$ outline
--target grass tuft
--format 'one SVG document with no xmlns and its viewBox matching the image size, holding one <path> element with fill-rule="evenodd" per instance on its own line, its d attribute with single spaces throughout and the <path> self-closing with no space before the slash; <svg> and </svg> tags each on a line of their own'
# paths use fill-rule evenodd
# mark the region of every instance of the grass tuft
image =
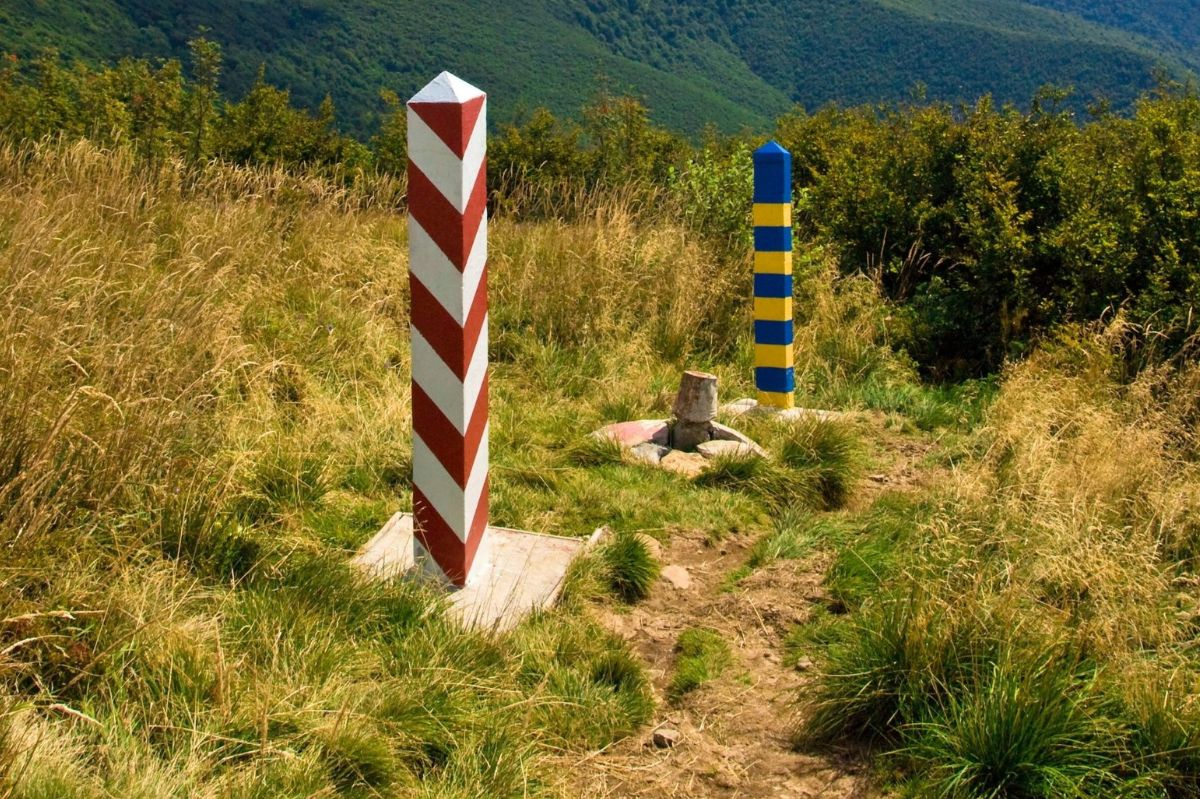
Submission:
<svg viewBox="0 0 1200 799">
<path fill-rule="evenodd" d="M 661 570 L 661 566 L 643 539 L 636 534 L 627 530 L 622 530 L 614 533 L 611 539 L 602 546 L 600 557 L 605 567 L 606 578 L 609 588 L 626 602 L 636 602 L 647 597 Z"/>
<path fill-rule="evenodd" d="M 845 422 L 808 417 L 789 424 L 777 447 L 779 460 L 789 468 L 812 474 L 820 508 L 826 510 L 838 509 L 846 504 L 861 469 L 860 441 L 854 430 Z"/>
<path fill-rule="evenodd" d="M 668 695 L 674 702 L 706 683 L 721 676 L 733 662 L 733 656 L 729 645 L 716 630 L 705 628 L 690 628 L 681 633 L 676 645 L 677 656 L 674 673 L 668 688 Z"/>
</svg>

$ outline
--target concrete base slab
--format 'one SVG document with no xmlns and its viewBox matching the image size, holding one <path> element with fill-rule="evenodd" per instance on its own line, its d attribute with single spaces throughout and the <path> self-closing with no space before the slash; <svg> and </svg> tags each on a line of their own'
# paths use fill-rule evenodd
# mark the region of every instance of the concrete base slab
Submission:
<svg viewBox="0 0 1200 799">
<path fill-rule="evenodd" d="M 760 405 L 757 400 L 750 398 L 744 398 L 722 406 L 720 411 L 728 417 L 733 418 L 750 413 L 768 415 L 780 421 L 792 421 L 804 418 L 816 418 L 823 421 L 829 420 L 844 419 L 849 415 L 844 412 L 805 408 L 799 408 L 781 409 Z"/>
<path fill-rule="evenodd" d="M 598 532 L 588 539 L 573 539 L 489 526 L 482 539 L 465 586 L 458 588 L 449 583 L 415 536 L 412 513 L 397 513 L 352 559 L 355 566 L 376 579 L 388 579 L 401 576 L 437 582 L 449 592 L 450 613 L 466 626 L 497 631 L 512 629 L 527 613 L 551 606 L 558 599 L 569 564 L 596 540 Z"/>
</svg>

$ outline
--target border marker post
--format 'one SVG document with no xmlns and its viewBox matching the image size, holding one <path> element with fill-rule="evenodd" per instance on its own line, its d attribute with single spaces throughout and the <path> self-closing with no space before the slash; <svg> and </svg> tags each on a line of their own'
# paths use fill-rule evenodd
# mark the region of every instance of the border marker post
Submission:
<svg viewBox="0 0 1200 799">
<path fill-rule="evenodd" d="M 532 610 L 551 606 L 559 595 L 570 563 L 586 548 L 597 543 L 601 530 L 586 539 L 553 536 L 489 525 L 486 120 L 486 94 L 444 71 L 408 102 L 409 192 L 409 237 L 411 305 L 413 453 L 413 513 L 397 512 L 355 556 L 352 563 L 372 579 L 431 576 L 449 590 L 449 613 L 466 626 L 495 630 L 510 629 Z"/>
<path fill-rule="evenodd" d="M 488 519 L 488 356 L 486 164 L 486 94 L 444 71 L 408 102 L 410 284 L 412 301 L 413 501 L 416 537 L 447 579 L 457 586 L 465 585 L 486 530 Z"/>
<path fill-rule="evenodd" d="M 770 141 L 754 152 L 754 193 L 753 197 L 755 377 L 759 405 L 779 409 L 793 409 L 795 387 L 793 346 L 794 338 L 793 310 L 791 154 L 775 141 Z"/>
</svg>

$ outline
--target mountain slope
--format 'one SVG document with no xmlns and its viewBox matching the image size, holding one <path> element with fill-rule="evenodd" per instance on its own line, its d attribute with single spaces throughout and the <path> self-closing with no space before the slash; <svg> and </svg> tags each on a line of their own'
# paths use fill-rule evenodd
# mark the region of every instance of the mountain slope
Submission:
<svg viewBox="0 0 1200 799">
<path fill-rule="evenodd" d="M 1193 68 L 1200 68 L 1200 0 L 1140 0 L 1136 4 L 1122 0 L 1030 0 L 1033 4 L 1062 11 L 1099 24 L 1145 37 L 1167 52 L 1174 53 Z"/>
<path fill-rule="evenodd" d="M 1162 60 L 1180 74 L 1200 65 L 1190 54 L 1193 30 L 1166 36 L 1149 12 L 1121 25 L 1115 15 L 1089 11 L 1081 0 L 982 0 L 966 3 L 943 0 L 680 0 L 527 0 L 519 4 L 449 0 L 436 4 L 388 0 L 14 0 L 0 9 L 0 48 L 26 56 L 52 45 L 71 57 L 107 61 L 126 55 L 181 56 L 199 29 L 222 44 L 226 52 L 225 88 L 236 96 L 246 90 L 262 65 L 269 81 L 290 88 L 298 101 L 313 107 L 331 93 L 348 128 L 363 135 L 372 129 L 382 87 L 407 97 L 440 69 L 449 69 L 490 91 L 493 119 L 509 119 L 521 109 L 544 105 L 559 113 L 574 113 L 594 92 L 599 78 L 644 96 L 658 121 L 691 133 L 710 121 L 729 131 L 745 125 L 761 128 L 795 101 L 813 107 L 827 102 L 856 103 L 903 98 L 920 81 L 933 99 L 970 100 L 988 91 L 1001 100 L 1027 101 L 1038 86 L 1048 82 L 1075 85 L 1081 102 L 1102 95 L 1121 107 L 1152 83 L 1153 67 Z M 1186 18 L 1198 0 L 1155 0 L 1162 12 Z"/>
</svg>

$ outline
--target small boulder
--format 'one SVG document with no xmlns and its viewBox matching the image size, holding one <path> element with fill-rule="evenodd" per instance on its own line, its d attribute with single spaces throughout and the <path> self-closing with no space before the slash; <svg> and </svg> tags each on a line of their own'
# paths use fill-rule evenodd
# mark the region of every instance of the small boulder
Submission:
<svg viewBox="0 0 1200 799">
<path fill-rule="evenodd" d="M 668 443 L 669 429 L 666 420 L 638 420 L 611 424 L 593 432 L 593 436 L 599 438 L 608 438 L 626 447 L 632 447 L 648 442 L 664 445 Z"/>
<path fill-rule="evenodd" d="M 630 448 L 629 452 L 632 459 L 638 462 L 653 466 L 657 466 L 666 455 L 671 451 L 669 447 L 662 446 L 652 442 L 645 442 Z"/>
<path fill-rule="evenodd" d="M 738 441 L 726 440 L 714 440 L 705 442 L 697 446 L 697 452 L 707 459 L 714 459 L 720 457 L 747 458 L 762 457 L 761 449 Z"/>
<path fill-rule="evenodd" d="M 768 453 L 759 445 L 747 436 L 739 431 L 725 425 L 713 423 L 713 438 L 717 441 L 733 442 L 742 444 L 750 448 L 761 457 L 767 457 Z"/>
<path fill-rule="evenodd" d="M 703 472 L 707 465 L 706 459 L 701 455 L 694 453 L 687 453 L 672 449 L 659 463 L 662 468 L 688 478 L 694 478 Z"/>
<path fill-rule="evenodd" d="M 660 749 L 671 748 L 677 745 L 680 741 L 682 736 L 678 729 L 670 725 L 663 725 L 654 730 L 652 736 L 652 742 L 655 747 Z"/>
<path fill-rule="evenodd" d="M 684 591 L 689 590 L 691 586 L 691 580 L 690 575 L 685 567 L 672 564 L 662 568 L 661 573 L 661 577 L 677 590 Z"/>
<path fill-rule="evenodd" d="M 661 543 L 656 539 L 649 535 L 640 532 L 634 534 L 634 538 L 641 542 L 648 552 L 653 556 L 656 561 L 661 561 L 663 553 Z"/>
</svg>

